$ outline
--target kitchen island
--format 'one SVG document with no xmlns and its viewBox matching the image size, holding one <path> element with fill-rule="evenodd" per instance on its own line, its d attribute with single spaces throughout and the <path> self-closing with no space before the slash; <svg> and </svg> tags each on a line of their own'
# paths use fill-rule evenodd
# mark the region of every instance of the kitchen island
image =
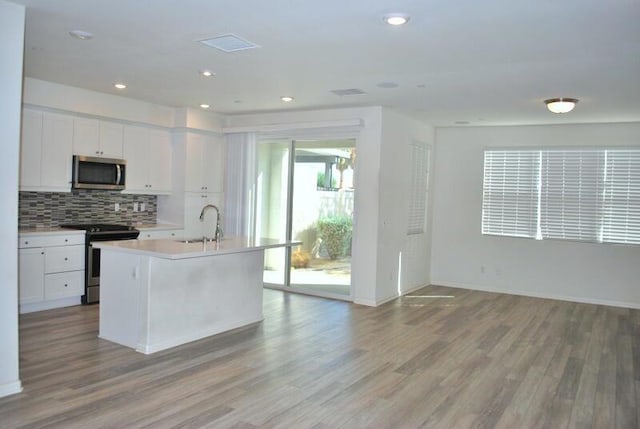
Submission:
<svg viewBox="0 0 640 429">
<path fill-rule="evenodd" d="M 94 243 L 101 251 L 101 285 L 99 337 L 132 348 L 142 353 L 150 354 L 219 333 L 261 321 L 263 317 L 262 312 L 264 249 L 291 246 L 300 243 L 261 238 L 229 237 L 220 242 L 185 242 L 167 239 L 151 240 L 130 240 Z"/>
</svg>

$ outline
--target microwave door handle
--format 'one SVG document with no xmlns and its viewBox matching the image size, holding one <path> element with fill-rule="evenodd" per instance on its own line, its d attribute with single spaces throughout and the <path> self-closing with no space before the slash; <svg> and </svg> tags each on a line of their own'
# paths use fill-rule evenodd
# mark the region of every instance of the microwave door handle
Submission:
<svg viewBox="0 0 640 429">
<path fill-rule="evenodd" d="M 116 164 L 116 184 L 119 185 L 121 181 L 121 166 L 120 164 Z"/>
</svg>

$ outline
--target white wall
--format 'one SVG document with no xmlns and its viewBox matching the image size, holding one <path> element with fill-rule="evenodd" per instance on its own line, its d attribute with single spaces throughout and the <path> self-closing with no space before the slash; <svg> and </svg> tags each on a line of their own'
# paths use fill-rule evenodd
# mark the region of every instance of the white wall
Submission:
<svg viewBox="0 0 640 429">
<path fill-rule="evenodd" d="M 352 249 L 352 286 L 355 303 L 369 305 L 376 305 L 398 296 L 399 273 L 398 255 L 402 253 L 411 257 L 403 259 L 400 286 L 402 293 L 429 283 L 429 254 L 430 248 L 428 232 L 419 236 L 407 237 L 408 213 L 409 206 L 408 192 L 410 168 L 409 144 L 415 140 L 429 144 L 433 143 L 434 135 L 433 128 L 390 109 L 378 107 L 363 108 L 329 109 L 325 110 L 229 116 L 226 125 L 231 128 L 244 128 L 271 126 L 282 129 L 288 126 L 300 133 L 296 125 L 303 124 L 312 128 L 314 123 L 360 119 L 363 125 L 356 142 L 355 194 L 354 199 L 355 210 Z"/>
<path fill-rule="evenodd" d="M 483 149 L 487 147 L 560 146 L 640 146 L 640 123 L 610 124 L 461 128 L 438 128 L 436 135 L 437 158 L 435 168 L 431 283 L 474 289 L 640 308 L 640 246 L 603 245 L 553 240 L 535 240 L 481 235 L 481 210 L 483 171 Z"/>
<path fill-rule="evenodd" d="M 0 207 L 0 245 L 2 257 L 0 261 L 0 397 L 22 391 L 19 375 L 18 316 L 18 295 L 17 228 L 18 176 L 22 80 L 25 10 L 24 6 L 18 5 L 0 0 L 0 85 L 3 89 L 0 98 L 0 116 L 2 123 L 0 130 L 0 141 L 2 145 L 3 166 L 0 170 L 0 192 L 2 196 L 2 203 Z"/>
<path fill-rule="evenodd" d="M 434 140 L 434 128 L 416 120 L 404 116 L 393 110 L 384 108 L 382 118 L 382 135 L 379 189 L 379 209 L 376 302 L 380 303 L 429 284 L 430 264 L 430 245 L 429 216 L 427 216 L 427 226 L 424 234 L 407 235 L 409 218 L 409 195 L 411 168 L 411 143 L 432 148 Z M 362 167 L 356 159 L 357 168 Z"/>
</svg>

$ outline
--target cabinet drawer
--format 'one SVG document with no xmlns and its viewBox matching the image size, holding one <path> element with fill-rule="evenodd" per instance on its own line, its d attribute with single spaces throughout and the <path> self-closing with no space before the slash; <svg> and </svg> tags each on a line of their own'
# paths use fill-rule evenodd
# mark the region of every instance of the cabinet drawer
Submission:
<svg viewBox="0 0 640 429">
<path fill-rule="evenodd" d="M 139 237 L 137 237 L 141 240 L 156 239 L 178 239 L 182 238 L 183 234 L 183 230 L 150 230 L 148 231 L 141 231 Z"/>
<path fill-rule="evenodd" d="M 85 234 L 73 234 L 71 235 L 41 235 L 27 236 L 21 235 L 19 238 L 19 248 L 47 247 L 54 246 L 85 245 Z"/>
<path fill-rule="evenodd" d="M 74 271 L 71 272 L 51 274 L 45 275 L 44 286 L 44 296 L 45 300 L 57 299 L 65 297 L 82 295 L 84 292 L 84 271 Z"/>
<path fill-rule="evenodd" d="M 45 273 L 54 273 L 79 270 L 83 270 L 85 261 L 85 245 L 75 245 L 71 246 L 50 247 L 45 249 Z"/>
</svg>

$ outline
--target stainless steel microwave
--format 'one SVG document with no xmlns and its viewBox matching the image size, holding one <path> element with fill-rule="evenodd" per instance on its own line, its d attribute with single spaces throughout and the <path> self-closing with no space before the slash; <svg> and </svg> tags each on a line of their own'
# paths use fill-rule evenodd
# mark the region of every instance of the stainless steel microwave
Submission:
<svg viewBox="0 0 640 429">
<path fill-rule="evenodd" d="M 72 189 L 92 189 L 115 190 L 121 190 L 125 189 L 126 160 L 83 156 L 77 155 L 73 155 Z"/>
</svg>

